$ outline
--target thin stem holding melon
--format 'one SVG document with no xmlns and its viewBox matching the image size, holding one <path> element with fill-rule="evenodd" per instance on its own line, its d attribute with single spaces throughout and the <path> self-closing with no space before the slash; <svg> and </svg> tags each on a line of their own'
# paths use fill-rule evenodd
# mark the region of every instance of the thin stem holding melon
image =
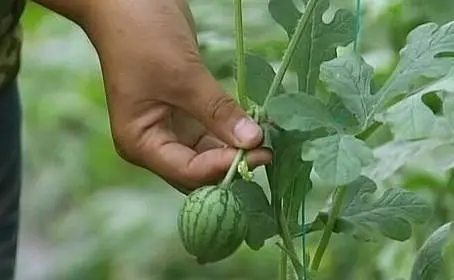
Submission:
<svg viewBox="0 0 454 280">
<path fill-rule="evenodd" d="M 236 154 L 231 165 L 230 166 L 228 171 L 226 175 L 220 185 L 222 187 L 226 188 L 230 187 L 232 181 L 237 171 L 238 166 L 241 161 L 242 160 L 245 153 L 245 151 L 241 149 L 236 153 Z"/>
</svg>

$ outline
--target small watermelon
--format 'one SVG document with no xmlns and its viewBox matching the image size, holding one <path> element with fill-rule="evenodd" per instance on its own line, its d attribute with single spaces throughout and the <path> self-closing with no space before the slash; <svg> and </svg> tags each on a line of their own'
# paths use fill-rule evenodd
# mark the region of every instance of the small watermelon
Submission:
<svg viewBox="0 0 454 280">
<path fill-rule="evenodd" d="M 216 186 L 207 186 L 198 189 L 189 195 L 186 199 L 181 209 L 178 219 L 178 227 L 181 240 L 187 252 L 197 258 L 198 263 L 202 264 L 219 261 L 233 254 L 240 246 L 245 239 L 247 228 L 246 215 L 239 200 L 230 189 Z"/>
</svg>

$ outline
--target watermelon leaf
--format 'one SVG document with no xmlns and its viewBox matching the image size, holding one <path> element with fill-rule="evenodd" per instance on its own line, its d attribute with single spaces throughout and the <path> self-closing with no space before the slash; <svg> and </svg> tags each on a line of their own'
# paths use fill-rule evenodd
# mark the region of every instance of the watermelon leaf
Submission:
<svg viewBox="0 0 454 280">
<path fill-rule="evenodd" d="M 431 280 L 435 279 L 441 271 L 444 263 L 443 256 L 443 252 L 446 245 L 449 240 L 453 236 L 454 232 L 454 223 L 450 222 L 440 227 L 434 232 L 432 233 L 419 250 L 418 252 L 412 268 L 410 280 Z"/>
<path fill-rule="evenodd" d="M 448 121 L 452 128 L 453 127 L 454 129 L 454 92 L 451 92 L 445 91 L 442 93 L 443 97 L 443 113 L 445 117 Z"/>
<path fill-rule="evenodd" d="M 274 218 L 273 211 L 267 198 L 262 188 L 256 182 L 249 182 L 242 180 L 238 180 L 233 183 L 232 189 L 242 203 L 248 219 L 248 227 L 246 239 L 246 243 L 252 250 L 259 250 L 267 239 L 277 234 L 277 225 Z"/>
<path fill-rule="evenodd" d="M 273 161 L 270 165 L 266 166 L 266 171 L 272 195 L 272 204 L 276 203 L 282 199 L 295 180 L 299 175 L 299 173 L 294 171 L 301 170 L 305 163 L 302 161 L 300 156 L 301 152 L 302 144 L 309 136 L 308 134 L 295 131 L 290 132 L 276 129 L 272 127 L 268 127 L 270 139 L 273 151 Z"/>
<path fill-rule="evenodd" d="M 290 226 L 291 227 L 298 224 L 299 212 L 302 206 L 304 200 L 307 194 L 312 188 L 312 182 L 310 178 L 310 174 L 312 170 L 312 162 L 305 162 L 305 163 L 298 165 L 294 171 L 296 175 L 294 179 L 284 195 L 284 204 L 283 208 L 287 216 L 287 221 Z"/>
<path fill-rule="evenodd" d="M 326 24 L 322 17 L 329 7 L 329 0 L 318 0 L 313 14 L 311 22 L 306 29 L 293 58 L 292 66 L 297 72 L 299 88 L 299 92 L 304 92 L 310 95 L 314 95 L 320 72 L 320 64 L 324 61 L 332 59 L 336 56 L 336 48 L 340 46 L 345 46 L 354 41 L 355 35 L 355 20 L 353 15 L 349 10 L 341 9 L 336 12 L 332 21 Z M 272 16 L 285 30 L 290 38 L 292 36 L 301 14 L 295 6 L 292 0 L 270 0 L 269 5 L 269 10 Z"/>
<path fill-rule="evenodd" d="M 446 76 L 449 71 L 454 65 L 454 58 L 451 56 L 442 56 L 445 54 L 454 53 L 454 21 L 441 26 L 434 23 L 427 23 L 419 26 L 410 32 L 407 38 L 407 44 L 400 52 L 400 60 L 390 77 L 381 89 L 377 92 L 378 104 L 377 112 L 381 111 L 389 101 L 397 97 L 402 94 L 409 94 L 412 90 L 412 86 L 416 79 L 424 77 L 434 79 L 438 79 Z"/>
<path fill-rule="evenodd" d="M 324 63 L 321 66 L 321 70 L 320 79 L 327 85 L 328 89 L 337 95 L 345 105 L 356 117 L 363 126 L 367 125 L 367 119 L 370 114 L 375 103 L 375 98 L 372 91 L 371 84 L 373 77 L 373 68 L 364 61 L 363 58 L 355 54 L 349 54 Z"/>
<path fill-rule="evenodd" d="M 374 241 L 380 235 L 399 241 L 404 241 L 410 238 L 412 232 L 411 223 L 424 223 L 431 215 L 431 208 L 429 204 L 414 193 L 398 188 L 394 188 L 386 189 L 382 196 L 374 201 L 371 197 L 377 188 L 374 182 L 365 177 L 360 177 L 353 183 L 345 187 L 349 188 L 345 205 L 339 217 L 336 222 L 334 232 L 343 232 L 351 235 L 357 239 L 363 241 Z M 331 209 L 320 212 L 317 218 L 326 223 Z"/>
<path fill-rule="evenodd" d="M 400 168 L 406 164 L 414 160 L 419 156 L 432 152 L 433 150 L 447 142 L 446 140 L 441 140 L 432 138 L 430 139 L 425 139 L 413 141 L 393 141 L 374 149 L 374 161 L 363 169 L 362 174 L 376 181 L 382 181 L 389 178 L 393 174 Z"/>
<path fill-rule="evenodd" d="M 317 97 L 302 93 L 288 93 L 271 99 L 267 112 L 270 119 L 279 126 L 284 129 L 289 131 L 294 130 L 302 131 L 303 132 L 315 130 L 321 128 L 325 128 L 341 130 L 344 129 L 344 124 L 336 121 L 336 116 L 331 113 L 328 108 Z"/>
<path fill-rule="evenodd" d="M 249 53 L 246 57 L 246 75 L 247 79 L 246 84 L 246 89 L 248 97 L 252 100 L 259 105 L 263 105 L 265 99 L 275 75 L 275 73 L 272 67 L 265 59 L 260 56 L 255 54 Z M 284 87 L 281 85 L 278 91 L 280 93 L 284 92 Z"/>
<path fill-rule="evenodd" d="M 422 100 L 423 94 L 417 94 L 412 96 L 411 96 L 391 107 L 377 118 L 382 122 L 387 124 L 390 128 L 396 140 L 415 140 L 430 137 L 435 127 L 436 121 L 436 117 L 429 107 L 424 104 Z"/>
<path fill-rule="evenodd" d="M 351 183 L 361 175 L 362 168 L 366 166 L 372 162 L 373 158 L 372 150 L 367 147 L 364 142 L 349 135 L 341 135 L 338 134 L 321 138 L 312 141 L 308 141 L 303 144 L 301 157 L 305 161 L 314 161 L 314 171 L 322 180 L 334 186 L 340 186 Z"/>
</svg>

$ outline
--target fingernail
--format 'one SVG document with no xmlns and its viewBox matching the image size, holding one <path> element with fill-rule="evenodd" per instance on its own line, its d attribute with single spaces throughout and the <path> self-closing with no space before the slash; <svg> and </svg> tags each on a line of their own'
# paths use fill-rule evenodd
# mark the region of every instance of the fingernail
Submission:
<svg viewBox="0 0 454 280">
<path fill-rule="evenodd" d="M 235 125 L 233 133 L 237 140 L 242 143 L 247 144 L 251 144 L 256 141 L 260 141 L 262 132 L 261 131 L 260 127 L 252 120 L 247 118 L 244 118 L 239 121 Z"/>
</svg>

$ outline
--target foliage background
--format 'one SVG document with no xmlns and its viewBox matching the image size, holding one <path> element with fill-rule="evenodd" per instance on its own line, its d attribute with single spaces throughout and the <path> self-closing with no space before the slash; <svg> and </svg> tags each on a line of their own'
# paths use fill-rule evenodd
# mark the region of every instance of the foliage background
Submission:
<svg viewBox="0 0 454 280">
<path fill-rule="evenodd" d="M 24 157 L 25 178 L 22 202 L 22 219 L 17 280 L 61 280 L 143 280 L 264 279 L 273 279 L 277 271 L 277 250 L 272 245 L 257 253 L 243 247 L 238 254 L 221 263 L 202 267 L 196 264 L 183 250 L 176 234 L 176 216 L 183 197 L 151 173 L 131 166 L 121 161 L 114 152 L 110 136 L 101 77 L 97 57 L 83 33 L 68 21 L 29 2 L 23 21 L 25 41 L 22 72 L 20 78 L 24 116 Z M 359 244 L 347 236 L 334 236 L 322 270 L 336 279 L 387 279 L 408 278 L 410 267 L 417 249 L 430 232 L 443 223 L 454 219 L 454 184 L 450 179 L 453 172 L 426 171 L 430 168 L 419 162 L 398 170 L 387 183 L 415 190 L 434 205 L 436 210 L 431 222 L 416 228 L 414 238 L 403 243 L 383 240 L 370 244 Z M 379 73 L 377 83 L 383 81 L 396 61 L 399 49 L 405 44 L 406 34 L 419 23 L 430 21 L 441 23 L 454 19 L 454 2 L 449 0 L 365 0 L 361 50 L 368 63 L 374 66 Z M 222 0 L 209 1 L 191 0 L 191 4 L 198 26 L 201 45 L 206 63 L 226 89 L 233 89 L 231 63 L 234 54 L 232 1 Z M 267 13 L 267 0 L 245 0 L 245 20 L 248 49 L 264 56 L 271 62 L 280 58 L 286 46 L 286 35 Z M 313 214 L 324 205 L 329 189 L 318 185 L 310 195 L 309 211 Z M 369 143 L 376 146 L 389 141 L 389 132 L 383 131 Z M 342 7 L 353 9 L 353 0 L 332 0 L 333 8 Z M 320 236 L 316 234 L 308 241 L 314 247 Z"/>
</svg>

